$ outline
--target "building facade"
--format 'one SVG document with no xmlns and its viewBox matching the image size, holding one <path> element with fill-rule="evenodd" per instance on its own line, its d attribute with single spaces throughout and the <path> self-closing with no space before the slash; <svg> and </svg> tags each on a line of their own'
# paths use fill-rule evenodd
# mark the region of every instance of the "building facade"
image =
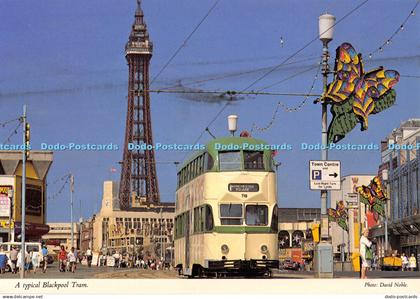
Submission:
<svg viewBox="0 0 420 299">
<path fill-rule="evenodd" d="M 396 251 L 410 255 L 413 253 L 420 261 L 420 216 L 419 212 L 420 202 L 420 178 L 419 171 L 420 149 L 420 119 L 411 119 L 402 122 L 400 126 L 392 131 L 381 143 L 381 164 L 378 172 L 385 184 L 389 199 L 388 206 L 388 254 L 392 251 Z M 374 235 L 378 240 L 378 247 L 380 256 L 385 254 L 385 227 L 384 223 L 385 219 L 374 228 Z"/>
<path fill-rule="evenodd" d="M 360 196 L 356 189 L 363 185 L 368 186 L 375 175 L 373 174 L 362 174 L 358 175 L 347 175 L 341 178 L 341 190 L 334 190 L 330 192 L 330 208 L 336 210 L 340 208 L 336 207 L 341 200 L 344 205 L 344 210 L 347 215 L 344 219 L 348 229 L 345 229 L 339 225 L 337 221 L 329 221 L 329 231 L 332 241 L 334 257 L 335 260 L 347 260 L 354 253 L 359 253 L 359 249 L 360 233 L 363 228 L 371 226 L 375 224 L 372 215 L 369 211 L 368 207 L 360 201 Z"/>
<path fill-rule="evenodd" d="M 0 241 L 20 241 L 22 208 L 21 206 L 22 198 L 22 151 L 0 151 Z M 47 233 L 49 229 L 46 223 L 46 201 L 47 187 L 46 183 L 47 175 L 53 160 L 53 153 L 48 151 L 31 151 L 26 163 L 26 202 L 25 213 L 26 217 L 25 234 L 27 241 L 39 241 L 43 235 Z"/>
<path fill-rule="evenodd" d="M 80 226 L 80 250 L 84 252 L 90 248 L 91 250 L 93 247 L 94 229 L 95 216 L 92 217 L 92 218 L 81 222 L 79 228 Z"/>
<path fill-rule="evenodd" d="M 71 239 L 71 223 L 54 223 L 50 222 L 46 224 L 49 226 L 49 232 L 41 237 L 43 241 L 44 241 L 48 248 L 54 251 L 58 251 L 60 248 L 60 246 L 64 246 L 69 249 L 72 247 L 79 248 L 79 239 L 80 235 L 79 230 L 79 223 L 73 223 L 73 245 Z"/>
<path fill-rule="evenodd" d="M 279 248 L 279 259 L 283 260 L 291 258 L 297 261 L 306 256 L 309 260 L 312 256 L 314 247 L 314 242 L 312 234 L 312 229 L 314 228 L 314 224 L 319 224 L 320 218 L 320 208 L 278 208 L 279 222 L 278 226 L 279 230 L 278 234 Z"/>
<path fill-rule="evenodd" d="M 161 203 L 157 205 L 139 205 L 126 210 L 119 210 L 118 189 L 118 183 L 113 181 L 105 181 L 104 183 L 102 204 L 101 209 L 92 222 L 93 233 L 91 242 L 93 251 L 112 254 L 113 252 L 141 254 L 146 256 L 163 257 L 170 256 L 173 245 L 173 239 L 175 208 L 175 203 Z"/>
</svg>

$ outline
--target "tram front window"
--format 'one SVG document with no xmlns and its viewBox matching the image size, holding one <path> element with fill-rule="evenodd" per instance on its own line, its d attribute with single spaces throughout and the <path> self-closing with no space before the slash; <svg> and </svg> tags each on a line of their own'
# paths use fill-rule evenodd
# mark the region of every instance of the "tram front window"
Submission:
<svg viewBox="0 0 420 299">
<path fill-rule="evenodd" d="M 246 224 L 252 226 L 264 226 L 268 224 L 268 207 L 265 205 L 247 205 L 246 208 Z"/>
<path fill-rule="evenodd" d="M 264 156 L 262 151 L 244 151 L 244 164 L 245 170 L 264 170 Z"/>
<path fill-rule="evenodd" d="M 241 225 L 242 223 L 242 205 L 240 204 L 221 204 L 220 207 L 220 214 L 221 224 L 224 225 Z"/>
<path fill-rule="evenodd" d="M 219 152 L 219 167 L 220 171 L 241 170 L 241 156 L 240 151 L 232 151 L 230 152 Z"/>
</svg>

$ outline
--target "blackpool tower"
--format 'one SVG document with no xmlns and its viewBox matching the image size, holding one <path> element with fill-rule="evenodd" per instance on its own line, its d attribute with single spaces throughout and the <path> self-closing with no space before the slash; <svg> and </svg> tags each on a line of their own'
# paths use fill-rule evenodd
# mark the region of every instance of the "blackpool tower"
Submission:
<svg viewBox="0 0 420 299">
<path fill-rule="evenodd" d="M 144 145 L 153 145 L 150 104 L 149 87 L 149 66 L 152 55 L 153 45 L 149 38 L 149 34 L 144 19 L 144 15 L 141 5 L 141 1 L 137 0 L 137 8 L 135 14 L 135 18 L 129 38 L 125 48 L 125 55 L 128 65 L 129 74 L 128 81 L 128 100 L 123 158 L 119 194 L 120 210 L 126 210 L 139 205 L 143 205 L 158 204 L 160 201 L 155 160 L 154 149 L 146 150 Z M 129 150 L 129 145 L 134 148 Z"/>
</svg>

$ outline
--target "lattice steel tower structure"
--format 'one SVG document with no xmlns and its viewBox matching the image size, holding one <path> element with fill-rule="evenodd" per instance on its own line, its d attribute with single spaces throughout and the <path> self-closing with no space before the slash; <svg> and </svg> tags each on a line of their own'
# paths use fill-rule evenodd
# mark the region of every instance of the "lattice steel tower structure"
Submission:
<svg viewBox="0 0 420 299">
<path fill-rule="evenodd" d="M 153 145 L 150 105 L 149 88 L 149 65 L 153 49 L 153 45 L 149 38 L 149 34 L 144 19 L 144 15 L 141 5 L 141 1 L 137 0 L 137 8 L 135 14 L 135 18 L 129 38 L 125 48 L 125 55 L 127 60 L 129 72 L 128 85 L 128 105 L 126 119 L 126 126 L 123 159 L 119 192 L 119 201 L 121 210 L 125 210 L 133 207 L 133 203 L 155 204 L 160 202 L 156 169 L 154 150 L 143 150 L 139 149 L 131 150 L 128 147 L 130 143 L 134 146 L 147 145 Z"/>
</svg>

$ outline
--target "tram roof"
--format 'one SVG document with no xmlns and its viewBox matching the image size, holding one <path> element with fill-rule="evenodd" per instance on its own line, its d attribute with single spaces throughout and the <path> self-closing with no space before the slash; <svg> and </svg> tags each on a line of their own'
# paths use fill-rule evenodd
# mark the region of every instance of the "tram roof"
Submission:
<svg viewBox="0 0 420 299">
<path fill-rule="evenodd" d="M 264 144 L 264 145 L 268 144 L 267 142 L 259 139 L 257 139 L 250 137 L 243 137 L 230 136 L 226 137 L 223 137 L 214 139 L 207 143 L 204 150 L 200 150 L 195 152 L 188 158 L 183 163 L 181 167 L 178 171 L 185 167 L 187 164 L 202 154 L 206 152 L 208 152 L 212 155 L 219 151 L 215 149 L 216 144 L 227 145 L 234 145 L 239 146 L 244 144 L 245 143 L 253 145 L 260 144 Z"/>
</svg>

